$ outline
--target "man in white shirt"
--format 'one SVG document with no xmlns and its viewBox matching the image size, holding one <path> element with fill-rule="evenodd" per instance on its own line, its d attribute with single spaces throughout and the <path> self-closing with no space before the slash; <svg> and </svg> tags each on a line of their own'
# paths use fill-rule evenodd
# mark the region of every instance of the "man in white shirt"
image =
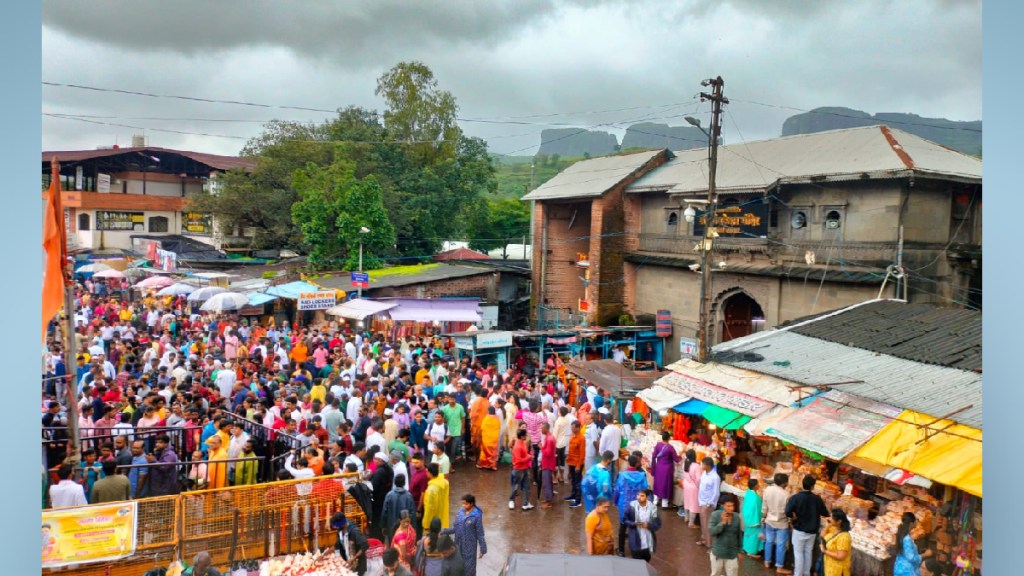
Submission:
<svg viewBox="0 0 1024 576">
<path fill-rule="evenodd" d="M 72 467 L 67 464 L 62 464 L 58 469 L 57 474 L 59 479 L 59 483 L 51 486 L 49 491 L 52 508 L 59 508 L 77 506 L 84 506 L 88 504 L 85 495 L 83 486 L 72 480 Z"/>
<path fill-rule="evenodd" d="M 365 444 L 368 449 L 374 446 L 378 446 L 381 454 L 389 454 L 386 448 L 387 444 L 386 437 L 382 434 L 384 426 L 383 420 L 375 419 L 367 433 L 365 441 Z"/>
<path fill-rule="evenodd" d="M 314 470 L 308 467 L 308 462 L 305 457 L 299 457 L 295 462 L 296 466 L 291 466 L 295 457 L 295 451 L 286 458 L 284 465 L 286 470 L 296 479 L 301 479 L 312 478 L 316 475 Z M 314 483 L 308 482 L 302 483 L 296 485 L 296 491 L 299 496 L 307 496 L 311 493 Z"/>
<path fill-rule="evenodd" d="M 239 458 L 246 444 L 249 440 L 249 435 L 244 430 L 241 425 L 236 422 L 231 428 L 227 454 L 229 459 Z M 235 470 L 235 461 L 228 464 L 228 471 Z"/>
<path fill-rule="evenodd" d="M 342 465 L 343 470 L 350 463 L 355 465 L 361 477 L 364 470 L 364 464 L 362 460 L 366 453 L 366 448 L 364 444 L 360 442 L 355 442 L 353 446 L 353 453 L 347 456 Z"/>
<path fill-rule="evenodd" d="M 231 362 L 228 362 L 219 370 L 215 379 L 215 383 L 222 397 L 227 398 L 231 398 L 234 385 L 237 379 L 237 375 L 232 368 Z"/>
<path fill-rule="evenodd" d="M 359 410 L 362 405 L 362 400 L 357 394 L 351 396 L 346 407 L 346 418 L 354 427 L 359 420 Z"/>
<path fill-rule="evenodd" d="M 604 414 L 605 426 L 600 438 L 598 450 L 600 454 L 610 451 L 615 457 L 615 461 L 617 461 L 621 446 L 622 432 L 621 428 L 614 423 L 613 418 L 611 414 Z M 614 461 L 612 465 L 609 469 L 612 486 L 614 486 L 617 478 L 617 467 Z"/>
<path fill-rule="evenodd" d="M 562 484 L 567 476 L 565 468 L 566 466 L 566 454 L 568 445 L 571 438 L 571 422 L 569 418 L 569 409 L 563 406 L 559 410 L 559 416 L 555 420 L 552 430 L 553 435 L 556 440 L 556 454 L 557 476 L 556 481 Z"/>
<path fill-rule="evenodd" d="M 601 436 L 601 432 L 597 422 L 601 415 L 595 411 L 591 413 L 591 422 L 586 426 L 585 435 L 586 446 L 585 461 L 585 470 L 589 471 L 598 461 L 598 447 Z"/>
</svg>

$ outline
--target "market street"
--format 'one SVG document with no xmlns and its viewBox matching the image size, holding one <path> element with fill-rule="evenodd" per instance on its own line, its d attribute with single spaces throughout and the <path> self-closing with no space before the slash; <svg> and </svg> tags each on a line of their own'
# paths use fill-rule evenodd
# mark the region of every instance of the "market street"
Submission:
<svg viewBox="0 0 1024 576">
<path fill-rule="evenodd" d="M 458 508 L 460 498 L 468 492 L 476 496 L 478 506 L 483 510 L 488 551 L 484 558 L 478 561 L 478 574 L 498 574 L 509 554 L 513 552 L 546 553 L 562 552 L 579 553 L 585 548 L 583 524 L 585 516 L 583 507 L 572 509 L 560 498 L 566 494 L 567 484 L 555 486 L 560 494 L 554 508 L 546 510 L 539 507 L 529 511 L 509 510 L 507 504 L 510 484 L 509 467 L 503 466 L 497 472 L 481 471 L 466 463 L 452 467 L 455 471 L 450 480 L 450 510 L 454 513 Z M 707 551 L 695 544 L 700 530 L 688 529 L 684 520 L 676 516 L 675 509 L 670 509 L 663 515 L 663 527 L 658 535 L 658 547 L 651 562 L 661 576 L 676 576 L 705 575 L 710 573 L 710 562 Z M 773 570 L 766 570 L 760 562 L 745 557 L 740 559 L 740 573 L 744 576 L 757 576 L 777 573 Z M 611 514 L 618 516 L 614 507 Z"/>
</svg>

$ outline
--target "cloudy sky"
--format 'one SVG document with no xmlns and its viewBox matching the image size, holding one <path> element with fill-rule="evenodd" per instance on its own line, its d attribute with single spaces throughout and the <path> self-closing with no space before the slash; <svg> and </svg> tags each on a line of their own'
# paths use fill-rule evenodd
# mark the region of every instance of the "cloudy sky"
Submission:
<svg viewBox="0 0 1024 576">
<path fill-rule="evenodd" d="M 982 119 L 982 9 L 980 0 L 481 0 L 377 0 L 361 2 L 201 2 L 197 0 L 88 2 L 43 0 L 42 132 L 44 150 L 71 150 L 130 143 L 132 134 L 145 133 L 149 145 L 233 155 L 271 119 L 322 121 L 335 109 L 351 105 L 380 109 L 383 102 L 374 95 L 375 79 L 399 61 L 420 60 L 432 68 L 441 86 L 456 96 L 465 133 L 486 138 L 493 152 L 527 155 L 535 152 L 544 128 L 572 126 L 622 133 L 634 121 L 651 121 L 681 125 L 686 114 L 709 119 L 710 104 L 699 102 L 700 80 L 721 74 L 730 101 L 723 127 L 726 142 L 778 137 L 785 117 L 819 106 L 845 106 L 870 112 L 907 112 L 956 120 Z M 189 100 L 194 98 L 266 105 L 256 106 Z"/>
</svg>

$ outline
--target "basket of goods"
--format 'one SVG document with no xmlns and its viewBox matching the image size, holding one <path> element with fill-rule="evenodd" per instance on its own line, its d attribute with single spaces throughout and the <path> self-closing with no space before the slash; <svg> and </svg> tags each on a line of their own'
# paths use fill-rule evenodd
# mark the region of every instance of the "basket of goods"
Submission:
<svg viewBox="0 0 1024 576">
<path fill-rule="evenodd" d="M 357 576 L 341 557 L 329 550 L 328 554 L 323 552 L 295 554 L 272 558 L 261 563 L 259 572 L 259 576 Z"/>
</svg>

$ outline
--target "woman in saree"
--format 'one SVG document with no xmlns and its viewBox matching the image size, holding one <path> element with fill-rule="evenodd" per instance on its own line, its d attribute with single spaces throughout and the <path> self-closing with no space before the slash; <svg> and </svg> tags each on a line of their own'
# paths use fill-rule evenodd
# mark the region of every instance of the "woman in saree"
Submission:
<svg viewBox="0 0 1024 576">
<path fill-rule="evenodd" d="M 408 509 L 400 511 L 400 522 L 391 540 L 391 547 L 395 548 L 399 552 L 400 560 L 404 566 L 411 569 L 414 563 L 417 545 L 417 536 L 412 524 Z"/>
<path fill-rule="evenodd" d="M 480 440 L 480 453 L 477 468 L 497 470 L 498 468 L 500 433 L 501 424 L 493 406 L 488 406 L 487 411 L 487 415 L 483 420 L 481 425 Z"/>
</svg>

